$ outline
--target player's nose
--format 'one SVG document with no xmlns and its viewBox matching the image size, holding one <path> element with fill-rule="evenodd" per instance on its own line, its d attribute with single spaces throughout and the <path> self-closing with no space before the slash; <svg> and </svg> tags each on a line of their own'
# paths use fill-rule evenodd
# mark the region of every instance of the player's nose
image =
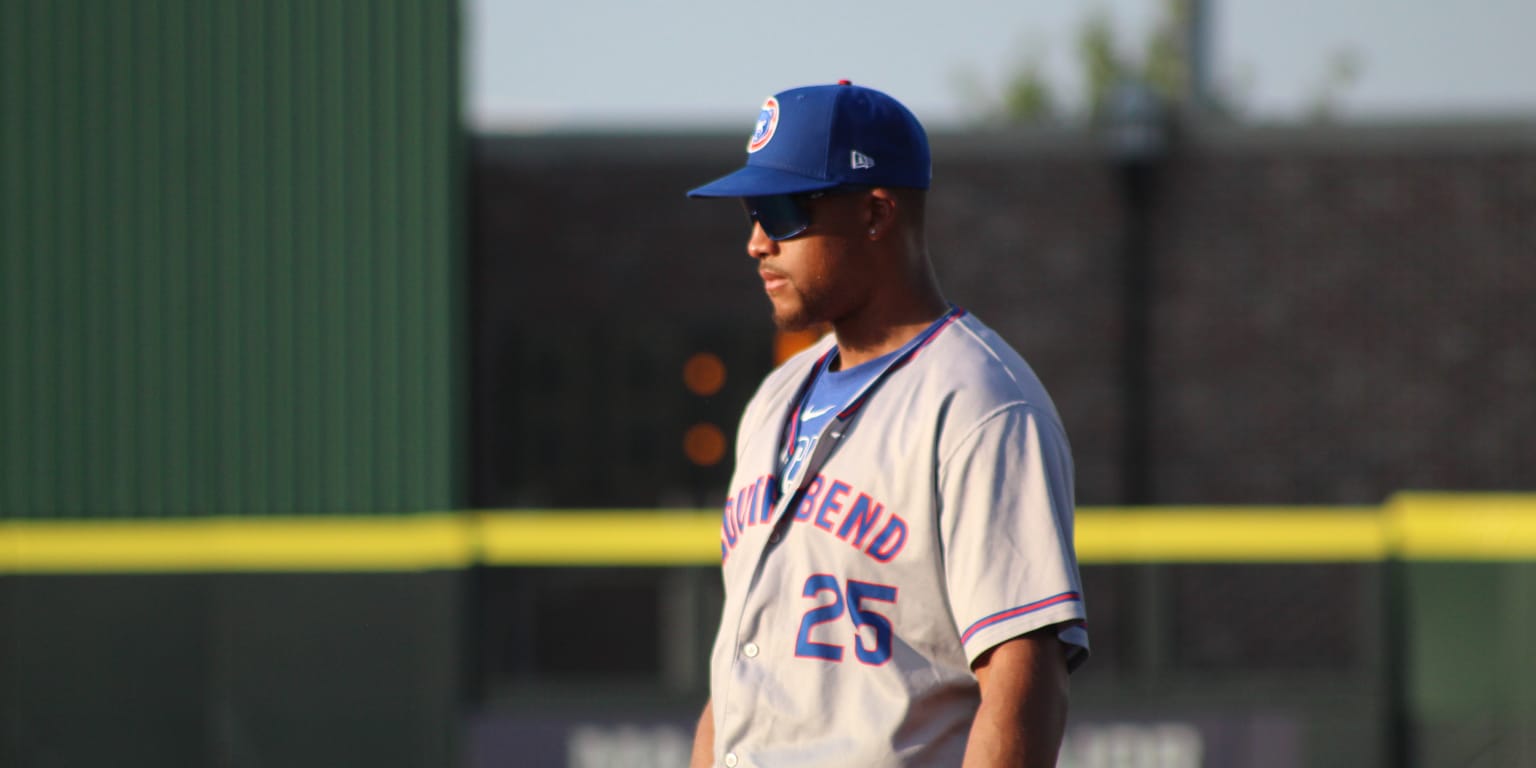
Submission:
<svg viewBox="0 0 1536 768">
<path fill-rule="evenodd" d="M 768 237 L 759 223 L 754 221 L 747 245 L 747 251 L 750 258 L 760 260 L 771 255 L 777 251 L 777 242 Z"/>
</svg>

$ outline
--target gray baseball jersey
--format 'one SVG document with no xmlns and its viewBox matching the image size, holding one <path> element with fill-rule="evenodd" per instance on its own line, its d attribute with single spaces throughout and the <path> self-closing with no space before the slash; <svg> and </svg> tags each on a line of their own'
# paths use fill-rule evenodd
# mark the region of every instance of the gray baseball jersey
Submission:
<svg viewBox="0 0 1536 768">
<path fill-rule="evenodd" d="M 710 664 L 715 764 L 735 768 L 959 765 L 980 695 L 970 664 L 984 651 L 1008 639 L 1055 624 L 1074 668 L 1088 653 L 1085 614 L 1072 538 L 1073 472 L 1067 439 L 1049 396 L 1025 361 L 993 331 L 963 311 L 953 310 L 907 346 L 865 390 L 851 397 L 815 440 L 795 435 L 805 394 L 835 348 L 830 335 L 770 374 L 745 409 L 738 434 L 731 494 L 722 517 L 721 546 L 726 601 Z M 779 476 L 797 446 L 796 477 Z"/>
</svg>

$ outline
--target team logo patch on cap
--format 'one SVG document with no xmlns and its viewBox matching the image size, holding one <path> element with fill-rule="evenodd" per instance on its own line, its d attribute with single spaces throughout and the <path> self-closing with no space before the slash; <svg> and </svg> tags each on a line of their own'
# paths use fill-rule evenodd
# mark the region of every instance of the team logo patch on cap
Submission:
<svg viewBox="0 0 1536 768">
<path fill-rule="evenodd" d="M 779 117 L 779 104 L 775 98 L 770 96 L 763 105 L 756 124 L 754 132 L 747 146 L 747 152 L 752 153 L 765 147 L 773 137 Z"/>
</svg>

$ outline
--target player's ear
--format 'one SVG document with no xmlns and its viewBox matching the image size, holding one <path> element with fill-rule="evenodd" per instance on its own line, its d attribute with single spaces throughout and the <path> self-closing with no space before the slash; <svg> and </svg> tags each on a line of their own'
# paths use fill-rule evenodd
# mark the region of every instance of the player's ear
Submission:
<svg viewBox="0 0 1536 768">
<path fill-rule="evenodd" d="M 866 211 L 868 235 L 871 240 L 881 239 L 889 235 L 895 227 L 901 208 L 898 198 L 891 190 L 877 187 L 871 190 L 866 200 Z"/>
</svg>

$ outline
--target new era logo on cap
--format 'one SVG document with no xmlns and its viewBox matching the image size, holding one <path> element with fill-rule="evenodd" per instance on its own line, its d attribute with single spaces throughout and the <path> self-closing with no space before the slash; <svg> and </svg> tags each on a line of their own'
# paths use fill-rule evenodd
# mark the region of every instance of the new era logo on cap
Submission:
<svg viewBox="0 0 1536 768">
<path fill-rule="evenodd" d="M 747 144 L 746 167 L 687 193 L 692 197 L 751 197 L 803 193 L 833 188 L 844 184 L 928 189 L 932 165 L 926 133 L 914 115 L 903 105 L 883 92 L 842 81 L 837 84 L 801 87 L 781 92 L 764 101 Z"/>
</svg>

